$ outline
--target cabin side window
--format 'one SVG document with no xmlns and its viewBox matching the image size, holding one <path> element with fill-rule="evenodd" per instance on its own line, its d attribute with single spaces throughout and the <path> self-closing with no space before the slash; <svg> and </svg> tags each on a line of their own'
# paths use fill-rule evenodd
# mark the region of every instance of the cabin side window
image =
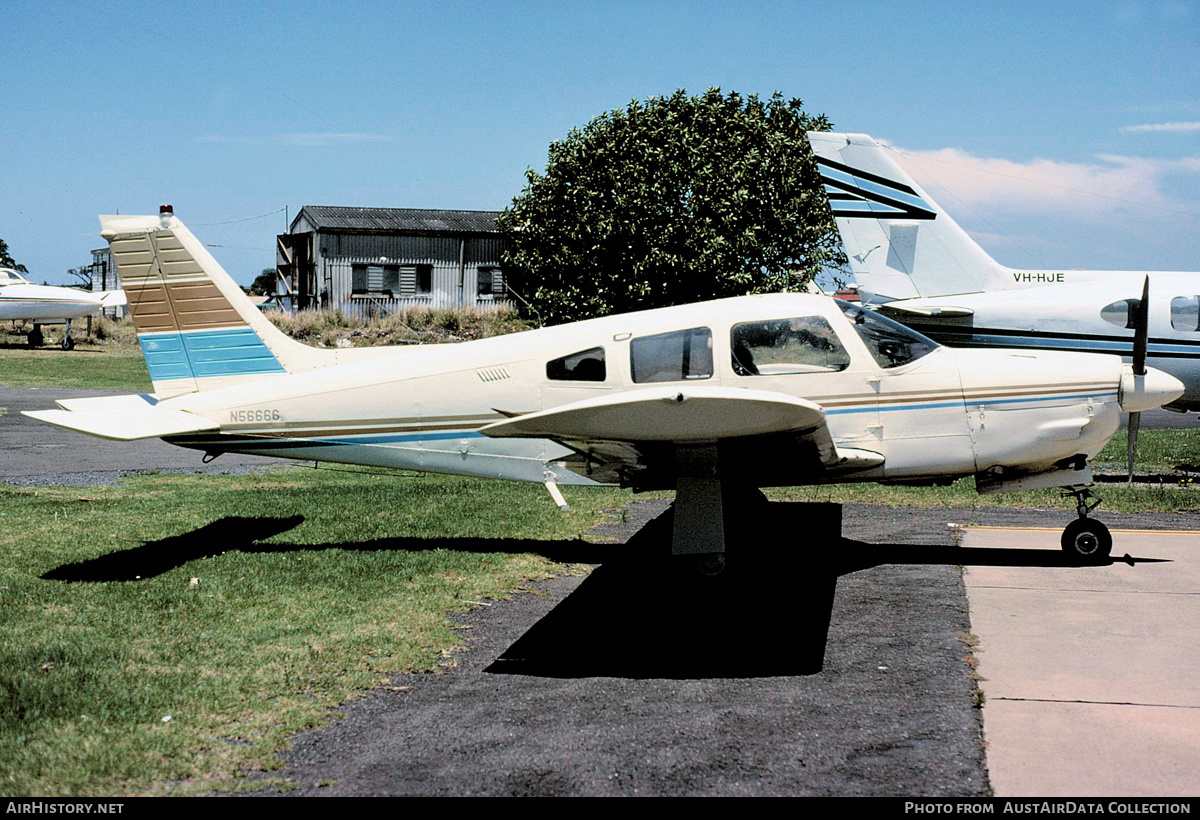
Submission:
<svg viewBox="0 0 1200 820">
<path fill-rule="evenodd" d="M 842 371 L 850 365 L 850 357 L 829 324 L 823 317 L 812 316 L 796 318 L 736 324 L 731 331 L 732 366 L 735 373 L 741 376 L 774 375 Z"/>
<path fill-rule="evenodd" d="M 1171 299 L 1171 326 L 1176 330 L 1187 332 L 1195 332 L 1200 331 L 1200 296 L 1182 296 Z"/>
<path fill-rule="evenodd" d="M 547 379 L 557 381 L 569 381 L 602 382 L 606 380 L 605 352 L 603 347 L 597 347 L 575 353 L 549 361 L 546 366 Z"/>
<path fill-rule="evenodd" d="M 630 349 L 632 376 L 634 383 L 646 383 L 704 379 L 710 378 L 713 374 L 712 336 L 710 328 L 702 327 L 636 338 L 632 340 Z"/>
</svg>

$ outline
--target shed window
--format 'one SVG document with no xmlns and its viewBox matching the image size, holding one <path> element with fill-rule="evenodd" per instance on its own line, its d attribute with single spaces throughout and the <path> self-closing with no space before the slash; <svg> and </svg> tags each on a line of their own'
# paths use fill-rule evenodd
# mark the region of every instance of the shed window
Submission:
<svg viewBox="0 0 1200 820">
<path fill-rule="evenodd" d="M 603 382 L 606 378 L 605 352 L 603 347 L 596 347 L 556 359 L 547 363 L 546 367 L 547 379 L 561 381 L 580 381 Z"/>
<path fill-rule="evenodd" d="M 639 383 L 702 379 L 710 378 L 713 373 L 712 334 L 709 328 L 701 327 L 679 331 L 636 338 L 631 341 L 631 361 L 633 381 Z"/>
<path fill-rule="evenodd" d="M 499 299 L 505 297 L 505 285 L 501 268 L 494 266 L 480 266 L 477 270 L 477 297 L 484 299 Z"/>
<path fill-rule="evenodd" d="M 416 265 L 399 268 L 399 281 L 400 285 L 399 294 L 403 296 L 414 296 L 429 295 L 432 290 L 432 265 Z"/>
<path fill-rule="evenodd" d="M 391 297 L 400 293 L 400 267 L 393 265 L 377 265 L 355 264 L 352 268 L 352 295 L 366 295 Z"/>
<path fill-rule="evenodd" d="M 732 366 L 736 374 L 743 376 L 772 375 L 840 371 L 849 367 L 850 357 L 829 324 L 823 317 L 812 316 L 797 318 L 736 324 L 731 331 Z"/>
<path fill-rule="evenodd" d="M 1182 296 L 1171 299 L 1171 324 L 1174 329 L 1186 332 L 1195 332 L 1200 331 L 1200 296 Z"/>
</svg>

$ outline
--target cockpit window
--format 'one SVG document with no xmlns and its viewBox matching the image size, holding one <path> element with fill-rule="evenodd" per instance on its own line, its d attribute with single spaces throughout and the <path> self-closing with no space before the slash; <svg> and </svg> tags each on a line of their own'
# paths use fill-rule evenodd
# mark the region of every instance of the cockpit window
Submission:
<svg viewBox="0 0 1200 820">
<path fill-rule="evenodd" d="M 937 343 L 901 324 L 862 307 L 839 301 L 839 305 L 879 366 L 886 369 L 901 366 L 917 360 L 938 348 Z"/>
<path fill-rule="evenodd" d="M 1101 318 L 1113 325 L 1123 328 L 1134 328 L 1134 311 L 1140 300 L 1136 299 L 1123 299 L 1110 304 L 1101 309 Z"/>
<path fill-rule="evenodd" d="M 631 341 L 631 361 L 633 382 L 644 383 L 704 379 L 710 378 L 713 374 L 712 335 L 710 328 L 702 327 L 636 338 Z"/>
<path fill-rule="evenodd" d="M 566 381 L 604 382 L 606 378 L 605 352 L 603 347 L 597 347 L 575 353 L 547 362 L 546 375 L 549 380 Z"/>
<path fill-rule="evenodd" d="M 15 284 L 29 284 L 28 280 L 14 270 L 7 268 L 0 268 L 0 286 Z"/>
<path fill-rule="evenodd" d="M 849 366 L 850 358 L 829 323 L 823 317 L 811 316 L 797 318 L 743 323 L 735 325 L 731 331 L 732 368 L 739 376 L 775 375 L 841 371 Z"/>
</svg>

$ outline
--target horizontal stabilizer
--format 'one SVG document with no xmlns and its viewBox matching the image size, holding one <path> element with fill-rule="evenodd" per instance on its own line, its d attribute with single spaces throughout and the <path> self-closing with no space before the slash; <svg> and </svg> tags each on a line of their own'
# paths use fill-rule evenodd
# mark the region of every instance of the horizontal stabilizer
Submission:
<svg viewBox="0 0 1200 820">
<path fill-rule="evenodd" d="M 220 429 L 217 423 L 191 413 L 157 406 L 148 398 L 136 395 L 60 401 L 60 406 L 72 409 L 24 411 L 24 415 L 71 430 L 106 439 L 124 441 L 210 431 Z"/>
<path fill-rule="evenodd" d="M 128 304 L 126 296 L 123 290 L 115 290 L 100 292 L 95 294 L 101 297 L 101 303 L 104 308 L 112 308 L 124 306 Z"/>
<path fill-rule="evenodd" d="M 664 388 L 643 389 L 573 403 L 500 421 L 481 428 L 480 433 L 495 437 L 512 437 L 636 442 L 651 441 L 698 442 L 825 428 L 825 411 L 813 402 L 774 392 L 714 387 Z"/>
<path fill-rule="evenodd" d="M 105 410 L 139 410 L 146 407 L 156 405 L 156 400 L 147 394 L 126 394 L 122 395 L 59 399 L 54 402 L 60 409 L 75 412 L 83 412 Z"/>
</svg>

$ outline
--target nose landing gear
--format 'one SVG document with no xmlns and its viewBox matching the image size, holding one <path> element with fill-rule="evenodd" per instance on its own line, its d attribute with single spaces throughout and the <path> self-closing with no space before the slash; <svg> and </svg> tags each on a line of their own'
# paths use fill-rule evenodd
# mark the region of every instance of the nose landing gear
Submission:
<svg viewBox="0 0 1200 820">
<path fill-rule="evenodd" d="M 1076 497 L 1078 518 L 1066 527 L 1061 538 L 1061 545 L 1064 551 L 1073 557 L 1086 560 L 1102 560 L 1110 555 L 1112 544 L 1112 537 L 1106 525 L 1099 521 L 1086 516 L 1102 502 L 1087 486 L 1069 488 L 1069 492 Z"/>
</svg>

